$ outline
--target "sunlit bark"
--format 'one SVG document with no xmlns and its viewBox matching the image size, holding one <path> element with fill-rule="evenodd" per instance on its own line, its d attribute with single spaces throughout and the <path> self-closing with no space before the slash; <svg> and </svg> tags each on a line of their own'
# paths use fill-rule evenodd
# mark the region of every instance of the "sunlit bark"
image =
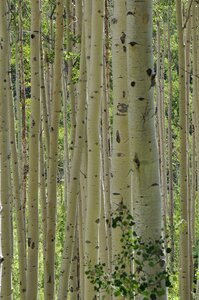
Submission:
<svg viewBox="0 0 199 300">
<path fill-rule="evenodd" d="M 155 111 L 153 98 L 154 82 L 153 60 L 152 47 L 152 0 L 136 1 L 133 2 L 129 0 L 127 3 L 127 55 L 128 77 L 129 105 L 129 116 L 130 142 L 132 159 L 133 181 L 133 214 L 135 221 L 135 229 L 138 235 L 146 242 L 150 240 L 154 241 L 159 240 L 162 235 L 162 206 L 160 192 L 159 163 L 157 148 L 157 143 L 155 131 Z M 157 274 L 157 272 L 163 272 L 164 266 L 157 265 L 150 269 L 143 267 L 145 273 Z M 158 299 L 166 299 L 166 288 L 165 294 Z M 137 299 L 143 299 L 143 296 L 138 296 Z M 164 289 L 164 282 L 161 287 Z"/>
<path fill-rule="evenodd" d="M 186 117 L 187 111 L 186 103 L 185 84 L 185 56 L 183 42 L 182 16 L 181 4 L 181 0 L 176 0 L 176 17 L 177 23 L 178 45 L 179 74 L 179 114 L 180 118 L 179 122 L 180 134 L 180 203 L 181 217 L 182 223 L 180 231 L 180 296 L 181 300 L 190 300 L 190 284 L 189 280 L 190 276 L 189 271 L 189 263 L 188 224 L 188 205 L 187 172 L 187 121 Z"/>
<path fill-rule="evenodd" d="M 9 166 L 9 162 L 10 156 L 8 143 L 9 141 L 8 109 L 8 96 L 7 92 L 8 84 L 7 85 L 8 79 L 8 54 L 9 32 L 7 19 L 7 15 L 8 9 L 6 1 L 0 1 L 0 39 L 1 43 L 0 52 L 0 153 L 1 181 L 0 185 L 1 189 L 0 193 L 1 204 L 2 208 L 1 213 L 1 238 L 2 262 L 2 266 L 0 298 L 3 299 L 10 300 L 12 299 L 11 274 L 11 261 L 12 257 L 11 243 L 10 202 L 9 174 L 10 173 Z"/>
<path fill-rule="evenodd" d="M 61 82 L 62 76 L 62 64 L 63 30 L 63 0 L 57 0 L 56 3 L 56 26 L 55 49 L 54 71 L 53 82 L 53 94 L 52 113 L 50 127 L 50 144 L 49 155 L 48 168 L 47 191 L 47 199 L 48 203 L 47 210 L 47 220 L 46 261 L 46 267 L 47 275 L 46 273 L 45 292 L 45 300 L 49 299 L 53 299 L 54 295 L 55 257 L 55 243 L 56 221 L 57 188 L 57 171 L 58 149 L 58 133 L 60 116 L 61 106 L 62 86 Z"/>
</svg>

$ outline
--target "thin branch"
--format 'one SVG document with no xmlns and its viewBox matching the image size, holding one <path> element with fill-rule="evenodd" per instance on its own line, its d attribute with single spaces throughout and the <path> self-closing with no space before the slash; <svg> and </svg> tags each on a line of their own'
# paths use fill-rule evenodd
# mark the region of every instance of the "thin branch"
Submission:
<svg viewBox="0 0 199 300">
<path fill-rule="evenodd" d="M 190 13 L 192 4 L 193 4 L 193 0 L 190 0 L 190 3 L 189 4 L 187 16 L 183 26 L 183 29 L 185 29 L 188 21 L 190 17 Z"/>
</svg>

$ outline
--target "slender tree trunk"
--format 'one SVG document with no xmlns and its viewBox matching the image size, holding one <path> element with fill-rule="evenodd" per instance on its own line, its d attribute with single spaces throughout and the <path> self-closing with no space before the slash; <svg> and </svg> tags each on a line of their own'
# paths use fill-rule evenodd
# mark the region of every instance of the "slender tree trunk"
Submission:
<svg viewBox="0 0 199 300">
<path fill-rule="evenodd" d="M 49 145 L 50 141 L 49 124 L 47 108 L 46 93 L 45 87 L 44 68 L 44 62 L 43 53 L 42 40 L 40 36 L 40 83 L 41 101 L 41 118 L 43 125 L 44 134 L 45 140 L 45 146 L 47 158 L 49 155 Z"/>
<path fill-rule="evenodd" d="M 187 197 L 188 220 L 189 242 L 188 240 L 189 246 L 189 253 L 190 285 L 190 294 L 192 290 L 193 280 L 193 261 L 192 248 L 191 227 L 190 219 L 191 217 L 191 187 L 190 166 L 190 141 L 189 137 L 190 125 L 189 117 L 190 105 L 190 74 L 191 68 L 190 63 L 191 63 L 190 59 L 191 41 L 191 20 L 189 16 L 187 23 L 186 22 L 185 41 L 185 80 L 186 102 L 186 108 L 187 112 L 186 116 L 187 132 L 187 186 L 188 192 Z M 191 0 L 189 0 L 190 4 Z"/>
<path fill-rule="evenodd" d="M 164 115 L 165 117 L 164 110 L 164 89 L 163 85 L 164 83 L 162 80 L 163 67 L 164 63 L 164 54 L 162 50 L 161 52 L 161 31 L 160 24 L 158 21 L 157 26 L 157 75 L 156 73 L 157 79 L 157 110 L 158 128 L 159 144 L 160 166 L 161 192 L 163 207 L 163 216 L 164 230 L 166 234 L 167 218 L 167 192 L 166 171 L 165 150 L 164 144 L 165 142 L 165 128 Z"/>
<path fill-rule="evenodd" d="M 85 256 L 86 262 L 90 261 L 92 265 L 96 264 L 98 261 L 99 237 L 100 211 L 101 189 L 100 180 L 101 174 L 100 151 L 100 124 L 101 104 L 101 100 L 103 89 L 102 79 L 103 71 L 103 29 L 104 5 L 104 1 L 93 0 L 92 3 L 92 23 L 91 50 L 90 65 L 88 87 L 88 110 L 87 123 L 88 157 L 88 168 L 87 189 L 88 193 L 86 222 L 85 233 Z M 93 286 L 86 277 L 85 282 L 84 298 L 90 300 L 94 298 L 95 294 Z"/>
<path fill-rule="evenodd" d="M 74 85 L 72 77 L 73 73 L 73 59 L 71 55 L 69 54 L 73 52 L 72 39 L 72 31 L 73 17 L 73 12 L 72 8 L 73 4 L 70 0 L 66 0 L 66 14 L 67 38 L 67 51 L 69 55 L 68 62 L 67 60 L 68 72 L 67 81 L 69 97 L 70 105 L 70 144 L 71 156 L 72 158 L 72 153 L 74 149 L 75 136 L 76 126 L 76 113 L 75 94 Z"/>
<path fill-rule="evenodd" d="M 85 26 L 85 39 L 86 57 L 86 64 L 87 74 L 87 78 L 89 77 L 90 61 L 91 55 L 90 50 L 91 52 L 91 24 L 92 6 L 92 0 L 84 0 L 84 11 L 83 18 Z"/>
<path fill-rule="evenodd" d="M 29 170 L 28 193 L 28 244 L 27 279 L 27 295 L 28 299 L 37 299 L 38 281 L 38 241 L 39 237 L 38 218 L 38 195 L 39 173 L 38 169 L 39 155 L 39 141 L 40 119 L 40 33 L 40 2 L 31 1 L 31 6 L 31 77 L 31 104 L 30 127 L 29 154 Z"/>
<path fill-rule="evenodd" d="M 6 1 L 0 1 L 0 38 L 1 42 L 0 55 L 0 147 L 1 151 L 0 156 L 1 178 L 1 204 L 2 208 L 1 215 L 1 234 L 2 264 L 2 275 L 1 282 L 0 299 L 12 300 L 11 273 L 11 268 L 12 256 L 11 243 L 10 204 L 10 200 L 9 173 L 9 160 L 10 156 L 8 144 L 9 140 L 8 113 L 8 95 L 7 91 L 8 71 L 8 57 L 9 49 L 8 45 L 9 41 L 9 30 L 8 26 L 7 17 L 8 9 Z"/>
<path fill-rule="evenodd" d="M 67 77 L 65 69 L 65 66 L 64 68 L 62 80 L 63 92 L 63 110 L 64 128 L 64 198 L 66 208 L 67 206 L 67 194 L 70 178 L 69 156 L 68 137 L 68 111 L 67 113 L 68 106 L 67 85 Z"/>
<path fill-rule="evenodd" d="M 9 112 L 9 126 L 10 140 L 11 162 L 12 174 L 13 190 L 14 204 L 16 212 L 17 237 L 19 261 L 19 270 L 20 290 L 20 294 L 21 300 L 25 300 L 26 298 L 26 254 L 25 235 L 26 237 L 25 230 L 24 215 L 23 213 L 20 190 L 20 184 L 19 163 L 17 149 L 17 145 L 15 137 L 15 127 L 14 108 L 14 104 L 12 91 L 11 80 L 10 76 L 8 76 L 8 90 Z"/>
<path fill-rule="evenodd" d="M 27 180 L 28 168 L 26 154 L 27 151 L 26 146 L 27 148 L 26 141 L 26 97 L 25 88 L 24 65 L 23 34 L 23 18 L 22 9 L 23 1 L 19 0 L 18 8 L 19 20 L 19 62 L 20 70 L 19 74 L 20 84 L 20 91 L 21 113 L 21 123 L 22 121 L 21 128 L 22 128 L 21 135 L 21 140 L 22 144 L 20 145 L 21 149 L 19 153 L 21 153 L 21 183 L 22 203 L 24 214 L 24 223 L 25 221 L 26 197 Z"/>
<path fill-rule="evenodd" d="M 62 58 L 63 36 L 63 0 L 56 0 L 56 25 L 55 48 L 54 75 L 53 78 L 53 93 L 52 114 L 50 126 L 50 143 L 48 167 L 47 194 L 47 199 L 48 203 L 47 210 L 47 220 L 46 261 L 46 272 L 45 293 L 45 300 L 50 300 L 54 299 L 55 269 L 55 244 L 56 222 L 56 215 L 57 193 L 57 171 L 58 149 L 58 134 L 61 106 L 62 86 L 61 82 L 62 74 Z"/>
<path fill-rule="evenodd" d="M 180 294 L 181 300 L 190 300 L 190 284 L 189 280 L 190 276 L 189 271 L 189 246 L 188 239 L 189 241 L 188 232 L 188 207 L 187 174 L 187 116 L 186 118 L 187 111 L 186 103 L 185 84 L 185 58 L 183 42 L 182 16 L 181 4 L 181 0 L 176 0 L 176 15 L 177 23 L 178 45 L 179 73 L 179 111 L 180 119 L 179 123 L 180 131 L 180 189 L 181 215 L 182 223 L 180 231 Z"/>
<path fill-rule="evenodd" d="M 171 41 L 170 30 L 171 32 L 170 23 L 170 3 L 169 1 L 168 8 L 168 78 L 169 88 L 168 119 L 168 157 L 169 179 L 169 226 L 171 242 L 170 247 L 171 247 L 170 262 L 171 269 L 173 272 L 174 264 L 174 204 L 173 185 L 173 151 L 172 130 L 172 105 L 173 95 L 172 74 L 172 69 L 171 44 L 170 46 Z"/>
<path fill-rule="evenodd" d="M 44 150 L 43 141 L 42 130 L 42 126 L 40 126 L 41 131 L 40 132 L 40 137 L 39 142 L 40 140 L 39 163 L 39 193 L 41 212 L 42 232 L 42 247 L 43 253 L 42 251 L 43 256 L 43 260 L 44 278 L 44 283 L 46 280 L 46 248 L 47 228 L 47 211 L 46 183 L 46 170 L 44 160 Z"/>
<path fill-rule="evenodd" d="M 80 67 L 80 73 L 78 89 L 77 106 L 77 124 L 75 140 L 73 155 L 71 163 L 70 180 L 68 189 L 67 202 L 67 216 L 65 228 L 65 235 L 63 255 L 61 265 L 61 271 L 60 275 L 59 284 L 58 299 L 67 299 L 68 293 L 69 277 L 71 264 L 72 254 L 74 244 L 75 230 L 75 222 L 77 211 L 77 199 L 79 195 L 79 181 L 80 175 L 81 157 L 81 153 L 83 145 L 84 138 L 85 124 L 85 116 L 86 94 L 86 69 L 84 40 L 84 33 L 83 35 L 81 52 Z"/>
<path fill-rule="evenodd" d="M 197 190 L 198 188 L 198 180 L 196 181 L 196 173 L 198 179 L 199 172 L 199 157 L 198 153 L 199 149 L 199 139 L 198 141 L 199 133 L 199 98 L 198 94 L 199 84 L 199 80 L 197 77 L 199 68 L 198 67 L 198 43 L 197 45 L 198 34 L 197 29 L 198 31 L 198 12 L 196 6 L 194 5 L 192 9 L 192 45 L 193 67 L 193 102 L 192 107 L 193 129 L 193 147 L 192 152 L 193 150 L 192 161 L 192 206 L 191 221 L 190 225 L 192 229 L 192 234 L 193 234 L 192 238 L 194 239 L 194 231 L 192 226 L 193 226 L 195 220 L 194 219 L 195 201 L 196 193 L 195 195 L 196 187 L 196 183 L 197 181 Z M 199 281 L 197 280 L 196 300 L 197 299 L 199 299 Z M 196 168 L 195 170 L 195 165 L 196 163 Z M 195 163 L 194 162 L 195 159 Z"/>
</svg>

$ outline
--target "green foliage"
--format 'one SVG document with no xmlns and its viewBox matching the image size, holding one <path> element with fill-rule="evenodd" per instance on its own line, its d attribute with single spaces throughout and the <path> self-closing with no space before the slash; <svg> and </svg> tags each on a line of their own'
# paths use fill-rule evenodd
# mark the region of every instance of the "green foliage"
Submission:
<svg viewBox="0 0 199 300">
<path fill-rule="evenodd" d="M 120 241 L 122 250 L 116 256 L 112 262 L 112 270 L 107 273 L 105 270 L 105 264 L 101 262 L 93 266 L 89 261 L 87 265 L 86 276 L 94 286 L 96 293 L 105 292 L 108 294 L 114 294 L 115 297 L 122 296 L 127 299 L 131 299 L 137 295 L 142 295 L 144 300 L 151 299 L 156 299 L 165 294 L 165 287 L 171 287 L 171 283 L 169 274 L 165 267 L 164 254 L 164 242 L 162 237 L 154 241 L 150 240 L 146 242 L 139 236 L 137 234 L 133 227 L 134 223 L 134 219 L 126 207 L 123 205 L 112 214 L 112 226 L 113 230 L 117 228 L 121 229 L 121 237 Z M 168 248 L 165 252 L 169 253 L 172 249 Z"/>
</svg>

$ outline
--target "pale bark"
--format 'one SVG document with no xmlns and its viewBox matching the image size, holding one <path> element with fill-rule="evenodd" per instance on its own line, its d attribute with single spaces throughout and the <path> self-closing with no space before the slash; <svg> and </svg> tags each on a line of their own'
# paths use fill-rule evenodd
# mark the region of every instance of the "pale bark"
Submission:
<svg viewBox="0 0 199 300">
<path fill-rule="evenodd" d="M 39 156 L 39 141 L 40 119 L 40 33 L 40 2 L 31 1 L 31 33 L 30 37 L 31 39 L 31 101 L 30 124 L 29 154 L 29 169 L 28 192 L 28 249 L 27 272 L 27 299 L 37 299 L 38 281 L 38 241 L 39 237 L 38 218 L 38 196 L 39 172 L 38 168 Z"/>
<path fill-rule="evenodd" d="M 21 112 L 20 95 L 20 88 L 19 71 L 19 64 L 18 41 L 16 43 L 16 53 L 15 57 L 16 73 L 16 82 L 15 86 L 16 90 L 16 106 L 17 124 L 17 145 L 18 155 L 21 162 L 22 154 L 22 147 L 21 149 L 22 142 L 21 137 L 22 139 L 22 117 Z M 20 176 L 20 181 L 21 179 L 21 171 L 19 174 Z M 20 168 L 20 163 L 18 167 Z"/>
<path fill-rule="evenodd" d="M 106 70 L 104 70 L 103 79 L 104 77 L 104 86 L 102 98 L 101 119 L 102 119 L 101 124 L 102 137 L 101 141 L 102 153 L 101 155 L 102 159 L 102 191 L 101 202 L 102 200 L 101 207 L 101 222 L 104 224 L 100 224 L 100 228 L 105 228 L 106 235 L 101 237 L 105 238 L 106 242 L 105 241 L 106 247 L 103 246 L 104 250 L 106 249 L 106 256 L 104 252 L 104 257 L 106 257 L 106 261 L 108 269 L 110 270 L 111 258 L 111 247 L 112 249 L 111 240 L 111 211 L 110 188 L 110 155 L 109 142 L 110 138 L 109 133 L 109 110 L 108 101 L 109 97 L 108 92 L 108 79 L 106 76 Z M 105 69 L 107 66 L 106 59 L 104 59 L 105 65 Z M 103 242 L 100 243 L 103 245 Z"/>
<path fill-rule="evenodd" d="M 99 237 L 100 211 L 101 189 L 100 181 L 101 175 L 100 148 L 100 124 L 101 102 L 103 87 L 102 83 L 103 67 L 103 33 L 104 1 L 93 0 L 92 3 L 92 21 L 91 51 L 88 87 L 88 104 L 87 127 L 88 153 L 87 193 L 88 192 L 86 221 L 85 232 L 85 258 L 87 263 L 89 260 L 92 265 L 96 264 L 98 261 Z M 85 278 L 84 298 L 90 300 L 94 298 L 95 294 L 93 285 L 89 282 L 88 278 Z"/>
<path fill-rule="evenodd" d="M 20 290 L 20 294 L 21 300 L 26 300 L 26 269 L 27 268 L 26 263 L 26 250 L 25 229 L 24 216 L 22 206 L 20 190 L 20 183 L 19 164 L 20 160 L 18 160 L 17 144 L 15 137 L 15 127 L 14 108 L 14 104 L 12 92 L 11 79 L 8 75 L 8 87 L 9 115 L 9 129 L 10 141 L 11 161 L 12 175 L 13 189 L 14 205 L 16 212 L 17 237 L 18 249 L 19 259 L 18 257 L 19 265 L 19 272 Z"/>
<path fill-rule="evenodd" d="M 122 204 L 127 206 L 130 211 L 131 209 L 131 193 L 130 184 L 131 174 L 130 169 L 129 146 L 128 117 L 127 79 L 127 58 L 126 54 L 127 50 L 126 35 L 126 8 L 125 1 L 114 1 L 114 7 L 112 23 L 112 32 L 113 38 L 112 42 L 113 80 L 113 135 L 112 148 L 110 188 L 112 211 L 119 209 Z M 120 241 L 122 237 L 122 233 L 120 229 L 114 229 L 112 232 L 112 256 L 111 260 L 114 262 L 116 255 L 122 251 L 122 246 Z M 130 265 L 126 266 L 126 270 L 130 272 Z M 119 299 L 123 299 L 123 297 L 119 297 Z"/>
<path fill-rule="evenodd" d="M 57 171 L 58 149 L 58 133 L 60 116 L 61 106 L 62 86 L 61 82 L 62 74 L 62 58 L 63 36 L 63 0 L 59 1 L 56 1 L 56 26 L 55 49 L 54 74 L 53 79 L 53 93 L 52 114 L 50 126 L 50 145 L 48 163 L 47 195 L 48 206 L 47 207 L 47 220 L 46 261 L 46 269 L 45 296 L 45 300 L 49 300 L 54 299 L 55 261 L 55 243 L 56 221 L 57 188 Z"/>
<path fill-rule="evenodd" d="M 48 120 L 48 124 L 52 123 L 51 122 L 51 110 L 50 105 L 52 94 L 51 96 L 51 91 L 52 79 L 50 73 L 50 63 L 48 58 L 48 54 L 49 53 L 45 52 L 44 60 L 45 78 L 45 85 L 46 101 L 47 112 Z"/>
<path fill-rule="evenodd" d="M 79 277 L 80 275 L 79 282 L 79 295 L 80 299 L 83 299 L 84 295 L 84 279 L 85 275 L 84 264 L 84 236 L 83 232 L 84 226 L 83 217 L 82 202 L 82 198 L 81 189 L 80 192 L 78 203 L 78 219 L 77 217 L 78 223 L 78 232 L 79 240 L 78 238 L 79 245 L 78 243 L 79 251 Z"/>
<path fill-rule="evenodd" d="M 43 137 L 41 132 L 40 131 L 40 136 L 39 143 L 40 141 L 39 147 L 40 145 L 39 158 L 39 195 L 41 211 L 42 232 L 42 247 L 43 253 L 42 251 L 43 259 L 44 279 L 44 283 L 46 280 L 46 248 L 47 228 L 47 209 L 46 183 L 46 170 L 44 160 L 44 154 Z M 42 128 L 42 126 L 39 127 Z"/>
<path fill-rule="evenodd" d="M 137 1 L 133 2 L 129 0 L 127 2 L 127 55 L 128 77 L 129 107 L 130 143 L 131 147 L 133 178 L 133 214 L 135 221 L 135 230 L 139 236 L 141 236 L 144 242 L 159 240 L 162 235 L 162 222 L 161 218 L 162 212 L 162 207 L 160 191 L 159 164 L 159 160 L 157 148 L 157 142 L 155 132 L 155 113 L 153 97 L 154 83 L 153 63 L 152 44 L 152 0 Z M 164 271 L 164 267 L 157 264 L 151 269 L 144 268 L 147 273 L 156 274 Z M 166 288 L 165 294 L 158 299 L 166 299 Z M 138 296 L 137 299 L 143 299 L 143 296 Z M 164 290 L 164 281 L 161 286 Z"/>
<path fill-rule="evenodd" d="M 84 290 L 85 270 L 85 266 L 86 268 L 85 261 L 85 247 L 84 243 L 85 239 L 85 225 L 86 221 L 87 201 L 87 163 L 88 159 L 87 146 L 87 138 L 86 131 L 85 129 L 84 136 L 84 142 L 82 152 L 81 166 L 80 173 L 80 194 L 79 207 L 78 214 L 79 222 L 81 222 L 81 232 L 79 232 L 79 238 L 80 236 L 79 242 L 81 246 L 80 247 L 80 291 L 81 299 L 84 299 Z M 85 114 L 86 116 L 86 111 Z"/>
<path fill-rule="evenodd" d="M 165 113 L 164 106 L 164 90 L 162 76 L 164 76 L 163 72 L 164 64 L 164 53 L 161 49 L 161 37 L 162 37 L 160 29 L 161 24 L 158 21 L 157 26 L 157 73 L 156 71 L 157 81 L 156 85 L 157 87 L 157 102 L 156 100 L 157 108 L 158 130 L 159 144 L 160 166 L 160 170 L 161 194 L 163 206 L 163 216 L 164 230 L 166 233 L 167 219 L 167 192 L 166 171 L 165 148 L 164 144 L 165 142 L 165 132 L 164 111 Z"/>
<path fill-rule="evenodd" d="M 111 262 L 109 260 L 109 251 L 108 253 L 109 247 L 109 240 L 107 224 L 106 220 L 108 220 L 105 209 L 106 208 L 105 201 L 106 201 L 104 187 L 102 182 L 101 200 L 100 211 L 100 218 L 99 237 L 99 260 L 100 262 L 105 264 L 104 268 L 104 272 L 107 273 L 110 271 Z M 106 293 L 108 292 L 104 291 L 101 291 L 99 294 L 100 299 L 107 300 L 111 299 L 111 296 Z"/>
<path fill-rule="evenodd" d="M 42 40 L 40 36 L 40 85 L 41 103 L 41 118 L 43 125 L 44 134 L 45 140 L 45 145 L 47 158 L 49 155 L 49 145 L 50 141 L 49 124 L 47 108 L 46 93 L 45 87 L 44 68 L 44 60 L 43 53 Z"/>
<path fill-rule="evenodd" d="M 9 162 L 10 156 L 8 144 L 9 140 L 8 113 L 7 83 L 8 79 L 7 75 L 8 73 L 8 54 L 9 32 L 7 18 L 7 14 L 8 10 L 6 1 L 0 1 L 0 38 L 1 42 L 0 55 L 0 147 L 1 151 L 0 155 L 1 177 L 1 207 L 2 205 L 1 214 L 1 238 L 2 262 L 2 271 L 0 297 L 1 299 L 12 300 L 11 273 L 11 266 L 12 254 L 11 245 L 10 202 L 9 174 Z"/>
<path fill-rule="evenodd" d="M 199 148 L 199 143 L 198 139 L 199 135 L 199 123 L 198 119 L 199 115 L 199 100 L 198 93 L 199 85 L 199 81 L 197 77 L 198 75 L 198 53 L 199 55 L 198 48 L 197 40 L 198 38 L 198 31 L 197 33 L 198 25 L 198 13 L 196 7 L 197 6 L 193 6 L 192 13 L 192 45 L 193 67 L 193 102 L 192 107 L 193 129 L 193 143 L 192 148 L 193 146 L 192 153 L 193 153 L 192 158 L 192 195 L 190 223 L 192 235 L 192 243 L 194 240 L 194 230 L 195 232 L 194 226 L 193 228 L 195 222 L 194 217 L 195 210 L 196 192 L 196 174 L 198 178 L 199 172 L 198 165 L 199 158 L 198 154 Z M 197 280 L 196 300 L 197 299 L 199 299 L 199 281 Z"/>
<path fill-rule="evenodd" d="M 187 121 L 186 117 L 187 111 L 186 103 L 185 84 L 185 56 L 183 44 L 182 14 L 181 5 L 181 0 L 176 0 L 176 17 L 177 23 L 178 45 L 179 73 L 179 112 L 180 118 L 179 122 L 180 132 L 180 198 L 181 208 L 180 206 L 182 224 L 180 230 L 180 294 L 181 300 L 190 300 L 190 284 L 189 280 L 190 276 L 189 271 L 189 250 L 188 223 L 188 204 L 187 175 Z"/>
<path fill-rule="evenodd" d="M 185 81 L 186 105 L 186 109 L 187 113 L 186 113 L 187 135 L 187 188 L 188 192 L 187 196 L 188 224 L 188 236 L 189 240 L 188 241 L 189 253 L 190 285 L 190 291 L 192 290 L 193 278 L 193 261 L 192 248 L 191 227 L 190 219 L 191 217 L 191 188 L 190 167 L 190 156 L 189 152 L 190 148 L 189 138 L 190 120 L 189 122 L 190 101 L 190 77 L 191 65 L 190 67 L 191 59 L 190 55 L 191 45 L 191 21 L 190 17 L 189 17 L 186 24 L 185 39 Z M 191 0 L 189 0 L 190 4 Z"/>
<path fill-rule="evenodd" d="M 78 298 L 78 283 L 79 279 L 78 264 L 78 257 L 79 253 L 78 252 L 79 246 L 77 226 L 77 216 L 76 214 L 75 223 L 75 228 L 74 244 L 72 258 L 71 262 L 70 275 L 69 289 L 70 293 L 70 300 L 77 300 Z"/>
<path fill-rule="evenodd" d="M 84 42 L 82 41 L 81 55 L 80 64 L 80 73 L 78 89 L 77 106 L 77 126 L 76 130 L 75 141 L 70 173 L 70 180 L 68 188 L 67 203 L 67 216 L 65 228 L 65 235 L 63 255 L 61 265 L 61 271 L 60 275 L 59 284 L 58 299 L 67 299 L 68 293 L 68 289 L 70 269 L 71 265 L 72 253 L 74 244 L 75 230 L 75 222 L 77 210 L 77 199 L 79 195 L 79 187 L 81 159 L 81 153 L 83 145 L 84 137 L 85 125 L 85 116 L 86 94 L 86 78 L 85 51 Z"/>
<path fill-rule="evenodd" d="M 19 154 L 20 152 L 21 154 L 21 162 L 20 166 L 21 170 L 21 185 L 22 203 L 24 214 L 24 223 L 25 221 L 25 216 L 26 200 L 27 196 L 26 194 L 27 180 L 28 168 L 26 155 L 27 149 L 26 150 L 27 145 L 26 138 L 26 95 L 25 90 L 24 63 L 24 59 L 23 38 L 23 23 L 22 4 L 22 0 L 19 0 L 18 6 L 19 24 L 19 67 L 20 65 L 19 72 L 20 91 L 21 113 L 21 145 L 18 146 L 21 147 Z"/>
<path fill-rule="evenodd" d="M 69 184 L 70 178 L 69 156 L 68 137 L 68 123 L 67 121 L 68 117 L 67 106 L 68 102 L 67 89 L 67 80 L 65 68 L 62 69 L 64 69 L 62 79 L 63 98 L 63 110 L 64 128 L 64 195 L 65 207 L 67 204 L 67 192 Z"/>
<path fill-rule="evenodd" d="M 76 115 L 75 117 L 76 112 L 75 95 L 74 86 L 73 82 L 72 77 L 73 64 L 72 57 L 69 57 L 67 62 L 68 70 L 67 82 L 68 88 L 69 97 L 70 105 L 70 142 L 71 158 L 74 148 L 75 137 L 76 127 Z M 66 18 L 67 24 L 66 23 L 67 29 L 67 51 L 69 55 L 69 56 L 73 49 L 72 48 L 72 40 L 71 36 L 72 32 L 72 27 L 73 21 L 72 23 L 73 18 L 72 13 L 72 5 L 71 1 L 67 0 L 66 3 L 66 14 L 67 14 Z"/>
<path fill-rule="evenodd" d="M 168 157 L 169 179 L 169 227 L 171 239 L 170 249 L 171 247 L 170 262 L 171 270 L 173 270 L 174 266 L 174 205 L 173 184 L 173 166 L 172 168 L 173 160 L 173 150 L 172 129 L 172 103 L 173 95 L 172 74 L 172 67 L 171 62 L 172 64 L 171 49 L 171 37 L 170 30 L 171 32 L 170 23 L 170 6 L 168 6 L 168 82 L 169 86 L 168 115 Z"/>
<path fill-rule="evenodd" d="M 87 76 L 89 76 L 90 60 L 91 56 L 90 52 L 91 46 L 91 24 L 92 6 L 92 0 L 84 0 L 84 4 L 83 19 L 85 26 L 85 38 L 86 56 L 86 62 Z"/>
</svg>

